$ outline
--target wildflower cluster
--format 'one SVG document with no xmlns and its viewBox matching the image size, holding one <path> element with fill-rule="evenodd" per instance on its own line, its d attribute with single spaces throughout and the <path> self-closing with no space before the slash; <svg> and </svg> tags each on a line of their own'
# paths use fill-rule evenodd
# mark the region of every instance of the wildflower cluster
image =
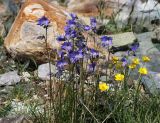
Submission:
<svg viewBox="0 0 160 123">
<path fill-rule="evenodd" d="M 43 112 L 35 116 L 38 119 L 44 112 L 44 116 L 40 122 L 44 120 L 49 123 L 56 122 L 76 122 L 108 122 L 112 121 L 119 122 L 128 122 L 124 119 L 123 115 L 130 113 L 130 117 L 136 121 L 134 113 L 139 111 L 140 98 L 145 99 L 141 94 L 141 85 L 143 81 L 142 77 L 148 74 L 148 70 L 145 66 L 147 61 L 148 62 L 152 59 L 147 56 L 137 57 L 136 52 L 140 44 L 136 43 L 132 44 L 126 54 L 121 57 L 111 55 L 112 37 L 106 36 L 99 36 L 99 39 L 96 34 L 97 30 L 96 29 L 97 23 L 96 19 L 92 17 L 89 25 L 83 24 L 75 14 L 70 14 L 70 19 L 67 20 L 64 30 L 65 33 L 57 37 L 57 42 L 62 45 L 59 49 L 55 50 L 51 50 L 47 38 L 47 32 L 51 25 L 49 20 L 47 17 L 43 17 L 38 20 L 38 24 L 45 29 L 45 34 L 37 38 L 44 39 L 45 43 L 47 57 L 47 62 L 49 62 L 49 76 L 50 82 L 46 81 L 45 95 L 44 101 L 45 103 Z M 54 51 L 57 55 L 54 62 L 56 65 L 58 71 L 55 77 L 50 77 L 53 75 L 51 70 L 52 56 L 51 56 Z M 138 73 L 136 77 L 132 78 L 131 72 Z M 149 100 L 142 101 L 142 103 L 150 102 L 150 98 Z M 127 110 L 123 110 L 126 105 L 127 101 Z M 107 114 L 112 114 L 109 118 Z M 94 43 L 95 44 L 91 46 L 90 43 Z M 133 78 L 139 78 L 134 81 Z M 143 106 L 142 110 L 147 106 Z M 132 61 L 129 59 L 133 57 Z M 122 118 L 122 120 L 118 120 Z"/>
<path fill-rule="evenodd" d="M 62 45 L 60 50 L 58 50 L 59 60 L 58 60 L 56 65 L 60 73 L 62 73 L 66 66 L 68 66 L 72 64 L 74 65 L 76 69 L 76 73 L 79 73 L 80 69 L 80 64 L 84 62 L 82 61 L 88 61 L 87 70 L 87 71 L 92 72 L 94 72 L 97 64 L 97 62 L 96 62 L 99 57 L 99 51 L 95 50 L 97 49 L 89 48 L 87 45 L 87 41 L 83 34 L 87 32 L 88 33 L 92 32 L 95 33 L 96 31 L 96 23 L 97 25 L 96 19 L 92 17 L 90 20 L 90 25 L 85 25 L 80 22 L 78 18 L 75 14 L 70 14 L 71 18 L 71 19 L 68 20 L 64 29 L 65 30 L 65 34 L 57 37 L 57 41 L 62 42 Z M 110 37 L 105 36 L 101 38 L 102 44 L 105 47 L 111 44 L 112 40 Z"/>
<path fill-rule="evenodd" d="M 67 70 L 72 71 L 72 73 L 80 75 L 82 71 L 86 72 L 91 73 L 95 72 L 98 67 L 98 60 L 100 55 L 99 51 L 93 48 L 88 47 L 87 42 L 87 38 L 83 35 L 86 34 L 95 34 L 96 32 L 96 27 L 97 23 L 96 19 L 92 17 L 90 20 L 90 25 L 86 25 L 82 23 L 81 22 L 76 15 L 72 13 L 71 15 L 70 13 L 70 19 L 67 20 L 66 25 L 64 28 L 65 33 L 64 34 L 57 37 L 57 41 L 61 43 L 61 48 L 57 51 L 58 57 L 58 59 L 56 63 L 56 66 L 58 70 L 57 76 L 59 77 L 62 75 L 63 71 L 67 69 Z M 135 69 L 140 63 L 140 59 L 136 57 L 135 57 L 130 64 L 128 61 L 128 56 L 123 56 L 125 57 L 120 58 L 116 56 L 113 56 L 111 62 L 112 62 L 112 66 L 114 78 L 115 81 L 124 81 L 125 77 L 125 69 L 129 68 L 130 69 Z M 101 46 L 109 52 L 109 49 L 112 45 L 112 37 L 105 36 L 101 36 L 99 40 L 100 40 L 100 44 Z M 139 45 L 138 43 L 135 43 L 130 46 L 130 50 L 128 51 L 128 55 L 131 55 L 136 56 L 136 50 L 138 49 Z M 41 17 L 43 18 L 39 19 L 38 24 L 44 27 L 45 28 L 47 28 L 49 24 L 49 20 L 45 17 Z M 108 90 L 109 88 L 107 84 L 107 83 L 102 82 L 100 83 L 99 81 L 99 89 L 102 91 Z M 144 75 L 148 74 L 147 68 L 143 67 L 144 68 L 139 68 L 138 72 L 142 75 Z M 149 62 L 150 58 L 146 56 L 142 56 L 142 62 Z M 119 69 L 124 68 L 124 71 Z M 113 75 L 108 78 L 113 78 Z M 95 42 L 93 42 L 98 44 L 99 44 L 99 43 Z M 86 70 L 81 70 L 84 69 Z"/>
</svg>

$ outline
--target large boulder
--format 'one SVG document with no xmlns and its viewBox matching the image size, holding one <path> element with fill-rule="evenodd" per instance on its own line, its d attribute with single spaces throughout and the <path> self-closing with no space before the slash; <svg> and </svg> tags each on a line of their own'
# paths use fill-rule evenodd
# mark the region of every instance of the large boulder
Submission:
<svg viewBox="0 0 160 123">
<path fill-rule="evenodd" d="M 65 25 L 66 17 L 66 13 L 64 9 L 56 5 L 50 5 L 46 2 L 42 0 L 26 0 L 26 1 L 23 5 L 10 30 L 6 38 L 5 39 L 4 45 L 8 52 L 14 57 L 21 56 L 21 57 L 25 56 L 32 57 L 36 60 L 39 61 L 45 61 L 46 59 L 46 47 L 44 39 L 38 38 L 39 37 L 45 35 L 45 29 L 37 24 L 37 20 L 42 17 L 45 16 L 50 20 L 50 25 L 48 29 L 48 42 L 47 42 L 50 49 L 54 49 L 59 47 L 59 45 L 55 40 L 56 36 L 62 33 Z"/>
</svg>

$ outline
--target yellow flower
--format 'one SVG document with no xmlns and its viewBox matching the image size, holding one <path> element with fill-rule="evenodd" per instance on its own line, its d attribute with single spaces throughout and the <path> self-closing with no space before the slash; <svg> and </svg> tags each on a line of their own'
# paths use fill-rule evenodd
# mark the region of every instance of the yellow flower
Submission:
<svg viewBox="0 0 160 123">
<path fill-rule="evenodd" d="M 129 67 L 131 69 L 135 69 L 136 68 L 136 64 L 130 64 Z"/>
<path fill-rule="evenodd" d="M 99 89 L 102 91 L 108 91 L 109 89 L 109 85 L 103 82 L 100 82 L 99 85 Z"/>
<path fill-rule="evenodd" d="M 139 59 L 138 58 L 134 58 L 132 61 L 133 64 L 138 65 L 139 63 Z"/>
<path fill-rule="evenodd" d="M 112 60 L 114 64 L 118 62 L 117 61 L 120 59 L 116 56 L 114 56 L 113 55 Z"/>
<path fill-rule="evenodd" d="M 139 73 L 144 75 L 148 74 L 148 72 L 147 68 L 143 67 L 139 68 Z"/>
<path fill-rule="evenodd" d="M 143 62 L 149 62 L 151 59 L 149 57 L 145 56 L 142 57 Z"/>
<path fill-rule="evenodd" d="M 116 74 L 115 76 L 115 80 L 118 81 L 123 81 L 124 79 L 124 75 L 122 74 Z"/>
</svg>

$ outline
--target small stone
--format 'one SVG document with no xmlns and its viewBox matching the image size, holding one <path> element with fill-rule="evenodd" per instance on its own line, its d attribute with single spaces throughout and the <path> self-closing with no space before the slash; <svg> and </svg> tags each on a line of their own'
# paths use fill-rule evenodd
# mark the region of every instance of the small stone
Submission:
<svg viewBox="0 0 160 123">
<path fill-rule="evenodd" d="M 50 72 L 49 67 L 49 63 L 45 63 L 47 64 L 43 64 L 38 67 L 38 77 L 43 80 L 49 80 L 50 78 Z M 57 73 L 56 66 L 55 66 L 51 64 L 51 75 L 55 75 Z"/>
<path fill-rule="evenodd" d="M 22 79 L 24 79 L 26 81 L 30 81 L 30 79 L 28 79 L 32 76 L 27 72 L 22 72 Z"/>
<path fill-rule="evenodd" d="M 105 82 L 106 82 L 106 76 L 101 76 L 100 79 L 100 81 Z"/>
<path fill-rule="evenodd" d="M 17 71 L 13 71 L 11 72 L 10 72 L 3 74 L 0 75 L 0 86 L 13 85 L 20 82 L 21 78 L 17 73 L 19 73 Z"/>
</svg>

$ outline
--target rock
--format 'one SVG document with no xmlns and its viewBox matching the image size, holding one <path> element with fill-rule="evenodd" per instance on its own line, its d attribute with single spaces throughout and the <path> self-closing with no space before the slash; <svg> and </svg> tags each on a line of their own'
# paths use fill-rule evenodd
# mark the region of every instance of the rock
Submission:
<svg viewBox="0 0 160 123">
<path fill-rule="evenodd" d="M 100 79 L 100 81 L 105 82 L 106 82 L 106 76 L 101 76 Z"/>
<path fill-rule="evenodd" d="M 120 11 L 117 15 L 116 17 L 116 21 L 118 26 L 121 27 L 128 24 L 129 23 L 136 25 L 148 27 L 150 27 L 150 21 L 156 18 L 159 18 L 158 12 L 159 13 L 160 6 L 159 2 L 157 5 L 157 2 L 154 0 L 134 0 L 136 1 L 128 0 L 119 0 L 120 3 L 117 5 L 119 5 L 118 9 L 116 9 L 117 12 Z"/>
<path fill-rule="evenodd" d="M 43 80 L 49 80 L 50 78 L 49 74 L 50 75 L 49 67 L 49 63 L 45 63 L 47 64 L 43 64 L 38 67 L 38 77 Z M 52 65 L 51 66 L 51 74 L 55 75 L 57 73 L 56 66 Z"/>
<path fill-rule="evenodd" d="M 63 33 L 65 31 L 63 31 L 66 21 L 66 11 L 60 7 L 56 5 L 50 5 L 46 2 L 42 0 L 27 0 L 22 7 L 11 28 L 11 29 L 4 42 L 4 45 L 8 52 L 14 57 L 19 56 L 23 57 L 26 56 L 31 57 L 38 61 L 46 61 L 46 51 L 45 49 L 46 47 L 44 39 L 40 39 L 37 37 L 45 35 L 45 29 L 44 29 L 38 25 L 37 26 L 37 21 L 40 17 L 45 16 L 51 21 L 50 26 L 48 29 L 48 45 L 50 49 L 56 49 L 60 46 L 59 45 L 55 39 L 56 36 Z"/>
<path fill-rule="evenodd" d="M 10 72 L 3 74 L 0 75 L 0 86 L 13 85 L 19 82 L 20 82 L 21 78 L 20 77 L 17 73 L 17 71 L 14 71 Z"/>
<path fill-rule="evenodd" d="M 144 76 L 142 80 L 143 83 L 145 87 L 146 91 L 148 91 L 148 92 L 153 94 L 158 93 L 160 93 L 160 72 L 158 73 L 159 72 L 154 72 L 150 71 L 149 74 L 149 76 Z"/>
<path fill-rule="evenodd" d="M 23 78 L 25 82 L 30 81 L 30 79 L 31 75 L 27 72 L 22 72 L 22 80 Z"/>
<path fill-rule="evenodd" d="M 155 43 L 160 43 L 160 27 L 157 27 L 153 32 L 152 38 L 152 42 Z"/>
<path fill-rule="evenodd" d="M 108 35 L 111 36 L 113 39 L 113 46 L 121 46 L 131 44 L 136 40 L 135 34 L 134 36 L 133 32 L 125 32 L 127 33 L 123 33 L 112 35 Z"/>
<path fill-rule="evenodd" d="M 139 51 L 138 49 L 138 54 L 141 54 L 142 55 L 155 53 L 155 54 L 159 52 L 159 51 L 152 42 L 151 39 L 151 38 L 153 34 L 152 32 L 149 32 L 145 33 L 137 34 L 136 36 L 139 42 L 140 46 Z"/>
</svg>

